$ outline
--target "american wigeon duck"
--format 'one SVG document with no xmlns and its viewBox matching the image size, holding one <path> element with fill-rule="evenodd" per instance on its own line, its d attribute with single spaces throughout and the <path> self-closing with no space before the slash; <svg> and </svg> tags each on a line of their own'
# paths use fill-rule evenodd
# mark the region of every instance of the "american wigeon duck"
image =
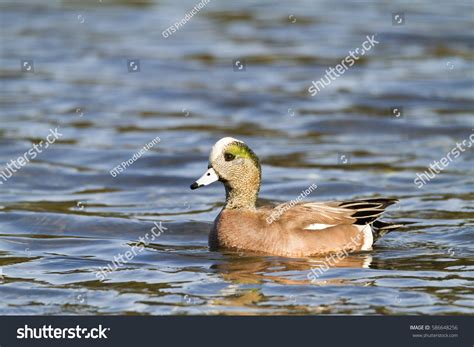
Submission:
<svg viewBox="0 0 474 347">
<path fill-rule="evenodd" d="M 209 245 L 211 249 L 226 248 L 268 253 L 275 255 L 291 257 L 302 257 L 340 252 L 349 252 L 370 250 L 375 240 L 399 226 L 377 220 L 387 207 L 397 202 L 397 199 L 373 199 L 339 202 L 312 202 L 284 203 L 275 207 L 255 207 L 261 183 L 261 168 L 258 157 L 244 142 L 230 137 L 225 137 L 215 143 L 210 154 L 208 169 L 203 176 L 191 185 L 192 190 L 220 180 L 224 185 L 226 193 L 226 204 L 215 220 L 209 236 Z"/>
</svg>

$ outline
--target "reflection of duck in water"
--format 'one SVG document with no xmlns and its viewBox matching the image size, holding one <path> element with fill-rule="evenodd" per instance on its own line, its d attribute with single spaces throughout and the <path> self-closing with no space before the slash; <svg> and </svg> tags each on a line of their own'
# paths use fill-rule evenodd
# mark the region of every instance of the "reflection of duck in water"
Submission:
<svg viewBox="0 0 474 347">
<path fill-rule="evenodd" d="M 212 269 L 218 272 L 229 285 L 219 290 L 216 297 L 207 304 L 218 314 L 220 307 L 226 308 L 230 306 L 234 307 L 233 315 L 245 314 L 244 315 L 252 314 L 252 309 L 259 305 L 271 305 L 260 284 L 272 284 L 296 286 L 314 285 L 319 287 L 332 286 L 364 286 L 372 284 L 367 281 L 356 281 L 339 277 L 325 276 L 310 281 L 311 269 L 320 266 L 325 262 L 325 258 L 302 258 L 296 259 L 255 256 L 249 256 L 249 252 L 244 256 L 239 256 L 233 252 L 226 253 L 226 262 L 213 265 Z M 331 307 L 326 305 L 308 305 L 307 301 L 303 304 L 296 298 L 300 296 L 296 290 L 290 296 L 286 291 L 282 291 L 280 302 L 274 305 L 274 314 L 289 314 L 287 306 L 291 306 L 291 312 L 316 314 L 323 313 L 331 313 Z M 370 266 L 372 256 L 366 252 L 365 253 L 351 254 L 329 267 L 335 268 L 361 268 Z M 278 294 L 273 293 L 272 300 L 278 300 Z"/>
<path fill-rule="evenodd" d="M 308 285 L 310 280 L 312 284 L 321 285 L 336 284 L 344 284 L 346 280 L 339 278 L 330 278 L 318 279 L 330 268 L 368 268 L 372 261 L 371 255 L 367 253 L 350 254 L 333 262 L 328 262 L 326 257 L 318 257 L 294 259 L 282 258 L 278 259 L 258 256 L 234 256 L 230 253 L 229 261 L 213 265 L 212 269 L 218 271 L 226 281 L 230 281 L 234 283 L 249 284 L 258 284 L 266 282 L 271 282 L 288 285 Z M 298 280 L 298 273 L 305 277 Z"/>
<path fill-rule="evenodd" d="M 346 254 L 350 252 L 370 250 L 375 240 L 399 226 L 377 220 L 387 207 L 398 201 L 394 199 L 372 199 L 357 201 L 305 203 L 285 203 L 273 208 L 268 207 L 256 208 L 256 203 L 261 181 L 261 170 L 258 157 L 254 153 L 243 141 L 228 137 L 219 140 L 213 147 L 210 156 L 208 169 L 204 175 L 191 185 L 192 190 L 219 181 L 223 182 L 226 190 L 226 204 L 216 219 L 209 237 L 210 248 L 233 248 L 291 257 L 300 257 L 341 252 Z"/>
</svg>

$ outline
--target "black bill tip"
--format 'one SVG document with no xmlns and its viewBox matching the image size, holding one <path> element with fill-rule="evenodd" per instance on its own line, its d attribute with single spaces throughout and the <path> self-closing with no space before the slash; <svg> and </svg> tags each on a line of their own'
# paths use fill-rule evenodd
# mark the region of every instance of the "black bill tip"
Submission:
<svg viewBox="0 0 474 347">
<path fill-rule="evenodd" d="M 190 189 L 194 190 L 200 187 L 198 183 L 197 182 L 193 182 L 195 183 L 191 184 Z"/>
</svg>

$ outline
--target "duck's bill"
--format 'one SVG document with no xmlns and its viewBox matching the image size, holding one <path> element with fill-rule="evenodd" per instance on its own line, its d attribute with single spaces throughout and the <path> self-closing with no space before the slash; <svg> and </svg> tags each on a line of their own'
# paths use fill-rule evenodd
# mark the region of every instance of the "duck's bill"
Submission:
<svg viewBox="0 0 474 347">
<path fill-rule="evenodd" d="M 199 179 L 190 186 L 191 189 L 196 189 L 200 187 L 209 185 L 210 184 L 219 180 L 219 178 L 217 174 L 213 168 L 209 168 Z"/>
</svg>

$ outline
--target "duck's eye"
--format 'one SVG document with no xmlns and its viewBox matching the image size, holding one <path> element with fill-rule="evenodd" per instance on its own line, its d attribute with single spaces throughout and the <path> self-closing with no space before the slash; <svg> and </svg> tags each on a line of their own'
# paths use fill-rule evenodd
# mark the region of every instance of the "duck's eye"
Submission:
<svg viewBox="0 0 474 347">
<path fill-rule="evenodd" d="M 235 159 L 235 155 L 234 155 L 230 153 L 225 153 L 224 156 L 225 161 L 231 161 Z"/>
</svg>

